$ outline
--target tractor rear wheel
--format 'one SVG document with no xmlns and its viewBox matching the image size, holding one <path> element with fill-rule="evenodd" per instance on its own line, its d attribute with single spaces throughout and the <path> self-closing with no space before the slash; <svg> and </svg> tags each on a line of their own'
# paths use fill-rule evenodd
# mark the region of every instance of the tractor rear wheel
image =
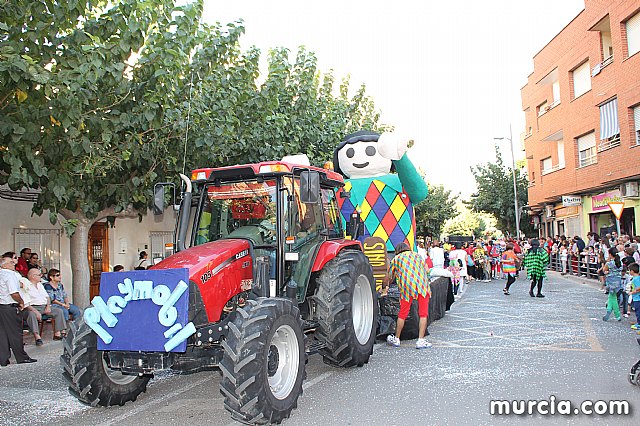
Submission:
<svg viewBox="0 0 640 426">
<path fill-rule="evenodd" d="M 250 301 L 242 308 L 238 309 L 234 320 L 229 323 L 229 331 L 222 345 L 225 350 L 223 358 L 219 366 L 223 375 L 220 385 L 220 391 L 225 396 L 224 405 L 235 420 L 250 424 L 281 423 L 297 405 L 298 398 L 302 393 L 302 383 L 306 375 L 305 339 L 298 307 L 290 299 L 276 298 L 259 298 Z"/>
<path fill-rule="evenodd" d="M 141 392 L 145 393 L 150 376 L 126 375 L 117 370 L 110 370 L 105 359 L 106 353 L 97 350 L 97 336 L 81 317 L 69 323 L 70 327 L 69 333 L 63 342 L 63 353 L 60 358 L 63 369 L 63 375 L 69 384 L 69 392 L 83 403 L 93 406 L 104 406 L 123 405 L 129 401 L 135 401 Z"/>
<path fill-rule="evenodd" d="M 375 340 L 379 309 L 372 269 L 366 256 L 361 251 L 347 250 L 341 252 L 323 268 L 317 280 L 318 288 L 316 295 L 317 305 L 317 316 L 320 326 L 316 334 L 317 338 L 325 343 L 325 348 L 320 350 L 326 363 L 342 367 L 361 366 L 369 361 Z"/>
</svg>

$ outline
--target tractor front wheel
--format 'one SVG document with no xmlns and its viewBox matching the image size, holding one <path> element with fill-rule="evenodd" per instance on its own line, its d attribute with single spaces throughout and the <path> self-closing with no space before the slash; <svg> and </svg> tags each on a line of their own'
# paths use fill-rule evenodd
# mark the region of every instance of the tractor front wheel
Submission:
<svg viewBox="0 0 640 426">
<path fill-rule="evenodd" d="M 302 383 L 306 375 L 305 367 L 306 358 L 302 323 L 298 307 L 290 300 L 279 298 L 260 298 L 250 301 L 242 308 L 238 309 L 234 320 L 229 323 L 229 332 L 222 344 L 225 350 L 220 366 L 223 375 L 219 390 L 225 396 L 224 406 L 231 414 L 233 419 L 250 424 L 281 423 L 297 405 L 298 398 L 302 393 Z"/>
<path fill-rule="evenodd" d="M 60 358 L 63 369 L 63 375 L 69 384 L 69 392 L 84 403 L 93 406 L 104 406 L 123 405 L 129 401 L 135 401 L 141 392 L 145 392 L 150 376 L 127 375 L 109 368 L 106 361 L 104 352 L 97 350 L 97 336 L 81 317 L 70 323 L 70 332 L 63 342 L 63 353 Z"/>
</svg>

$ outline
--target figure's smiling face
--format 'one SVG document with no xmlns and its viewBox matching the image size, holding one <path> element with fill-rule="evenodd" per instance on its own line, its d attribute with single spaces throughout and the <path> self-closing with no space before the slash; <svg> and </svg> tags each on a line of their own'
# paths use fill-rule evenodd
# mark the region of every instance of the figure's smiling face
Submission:
<svg viewBox="0 0 640 426">
<path fill-rule="evenodd" d="M 379 154 L 376 142 L 358 142 L 351 144 L 347 144 L 338 151 L 338 156 L 339 166 L 342 171 L 347 177 L 352 178 L 373 177 L 385 175 L 390 173 L 392 162 Z"/>
</svg>

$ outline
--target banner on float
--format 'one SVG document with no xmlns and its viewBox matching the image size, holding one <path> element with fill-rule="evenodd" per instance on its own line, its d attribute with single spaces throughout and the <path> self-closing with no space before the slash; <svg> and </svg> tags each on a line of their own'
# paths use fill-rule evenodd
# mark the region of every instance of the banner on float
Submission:
<svg viewBox="0 0 640 426">
<path fill-rule="evenodd" d="M 166 352 L 186 352 L 186 339 L 196 332 L 195 327 L 188 319 L 189 297 L 189 281 L 188 268 L 159 270 L 142 270 L 101 273 L 100 295 L 93 298 L 91 306 L 84 311 L 84 321 L 98 336 L 98 350 Z"/>
</svg>

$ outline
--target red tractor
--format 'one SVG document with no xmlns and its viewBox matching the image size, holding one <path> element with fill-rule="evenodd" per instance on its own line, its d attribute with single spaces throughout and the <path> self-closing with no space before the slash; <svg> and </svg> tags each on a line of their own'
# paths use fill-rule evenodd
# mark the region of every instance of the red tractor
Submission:
<svg viewBox="0 0 640 426">
<path fill-rule="evenodd" d="M 302 391 L 307 354 L 320 353 L 326 363 L 340 367 L 363 366 L 372 354 L 378 320 L 378 303 L 371 266 L 358 241 L 345 239 L 336 198 L 349 195 L 339 191 L 344 181 L 336 172 L 281 162 L 264 163 L 194 170 L 190 179 L 182 175 L 187 187 L 182 196 L 176 239 L 177 252 L 151 268 L 157 270 L 188 268 L 188 319 L 195 327 L 195 332 L 187 338 L 185 352 L 144 351 L 134 346 L 129 350 L 99 350 L 97 335 L 88 324 L 87 314 L 72 324 L 61 359 L 70 390 L 80 401 L 95 406 L 123 405 L 143 392 L 155 371 L 167 368 L 189 373 L 218 367 L 223 375 L 220 385 L 225 407 L 236 421 L 253 424 L 279 423 L 290 415 Z M 165 202 L 162 189 L 156 193 L 156 201 Z"/>
</svg>

